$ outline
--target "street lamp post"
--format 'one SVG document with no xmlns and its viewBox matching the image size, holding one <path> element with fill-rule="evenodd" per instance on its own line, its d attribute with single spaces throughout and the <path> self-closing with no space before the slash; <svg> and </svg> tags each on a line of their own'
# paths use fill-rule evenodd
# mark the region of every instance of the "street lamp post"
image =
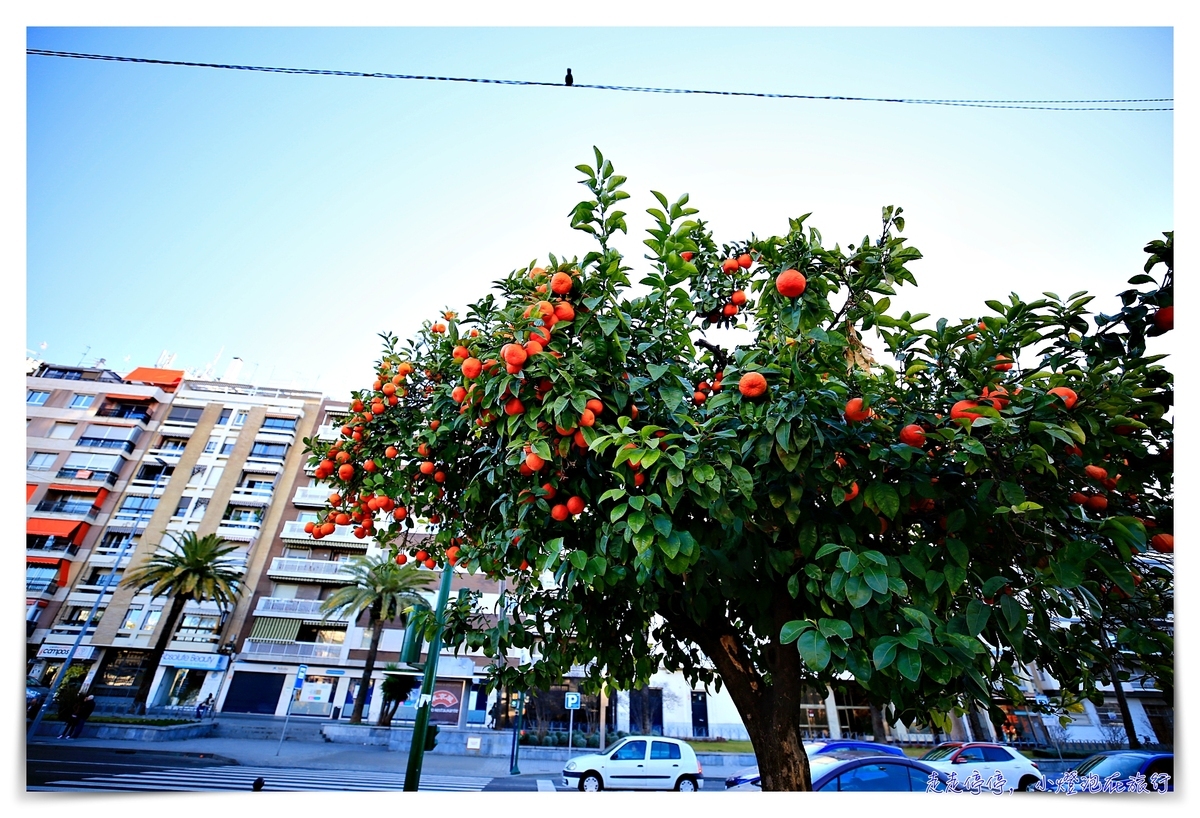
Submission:
<svg viewBox="0 0 1200 818">
<path fill-rule="evenodd" d="M 145 509 L 140 507 L 134 521 L 131 533 L 126 535 L 122 542 L 112 568 L 105 577 L 96 599 L 73 644 L 48 693 L 33 721 L 27 734 L 27 741 L 32 740 L 35 735 L 49 704 L 53 699 L 69 668 L 79 647 L 115 577 L 134 535 L 138 533 Z M 154 498 L 166 469 L 170 465 L 159 457 L 154 457 L 163 468 L 156 477 L 149 496 Z"/>
</svg>

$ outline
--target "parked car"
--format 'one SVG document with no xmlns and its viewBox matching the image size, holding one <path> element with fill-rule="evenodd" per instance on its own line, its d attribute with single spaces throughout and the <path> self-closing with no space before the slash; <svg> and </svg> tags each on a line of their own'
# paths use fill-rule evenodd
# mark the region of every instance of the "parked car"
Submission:
<svg viewBox="0 0 1200 818">
<path fill-rule="evenodd" d="M 809 760 L 813 791 L 908 792 L 929 792 L 930 775 L 934 776 L 936 792 L 943 790 L 948 776 L 917 760 L 892 754 L 860 750 L 835 750 L 811 756 Z M 726 791 L 761 791 L 761 777 L 755 775 L 748 780 Z"/>
<path fill-rule="evenodd" d="M 47 695 L 49 694 L 50 688 L 32 677 L 27 677 L 26 693 L 27 715 L 28 718 L 34 718 L 41 706 L 45 703 Z"/>
<path fill-rule="evenodd" d="M 1044 786 L 1047 791 L 1057 792 L 1062 791 L 1083 792 L 1086 788 L 1079 778 L 1094 776 L 1102 783 L 1115 774 L 1116 780 L 1125 783 L 1132 775 L 1139 774 L 1145 777 L 1145 786 L 1152 791 L 1160 791 L 1164 785 L 1151 778 L 1163 772 L 1169 776 L 1165 783 L 1165 791 L 1174 791 L 1173 753 L 1168 753 L 1140 750 L 1115 750 L 1102 752 L 1089 757 L 1071 771 L 1076 775 L 1064 782 L 1063 777 L 1066 773 L 1047 778 Z"/>
<path fill-rule="evenodd" d="M 1003 776 L 1005 783 L 1003 791 L 1030 790 L 1044 779 L 1036 763 L 1013 748 L 1002 744 L 981 742 L 947 742 L 925 753 L 919 760 L 944 773 L 955 773 L 956 780 L 960 783 L 976 772 L 986 782 L 998 773 Z"/>
<path fill-rule="evenodd" d="M 564 787 L 576 787 L 582 791 L 593 792 L 608 789 L 696 791 L 703 786 L 703 770 L 691 746 L 680 740 L 657 736 L 627 736 L 604 752 L 574 756 L 566 762 L 562 774 Z"/>
<path fill-rule="evenodd" d="M 809 757 L 819 754 L 831 753 L 840 750 L 859 750 L 905 756 L 902 748 L 896 746 L 861 740 L 837 739 L 823 739 L 804 743 L 804 747 Z M 741 769 L 725 779 L 725 788 L 732 788 L 758 777 L 758 767 L 754 766 Z"/>
</svg>

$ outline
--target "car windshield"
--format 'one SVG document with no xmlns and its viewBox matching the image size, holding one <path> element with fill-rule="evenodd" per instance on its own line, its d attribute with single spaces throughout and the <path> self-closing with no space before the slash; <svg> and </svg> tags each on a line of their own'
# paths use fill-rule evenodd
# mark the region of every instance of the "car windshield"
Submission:
<svg viewBox="0 0 1200 818">
<path fill-rule="evenodd" d="M 810 753 L 818 752 L 826 746 L 826 742 L 808 742 L 803 745 L 805 750 Z"/>
<path fill-rule="evenodd" d="M 1101 778 L 1105 778 L 1116 772 L 1123 778 L 1137 772 L 1140 768 L 1144 760 L 1143 756 L 1122 754 L 1095 756 L 1083 762 L 1077 769 L 1078 775 L 1096 775 Z"/>
<path fill-rule="evenodd" d="M 952 746 L 950 747 L 942 747 L 934 748 L 919 758 L 920 760 L 927 761 L 938 761 L 948 758 L 958 747 Z"/>
<path fill-rule="evenodd" d="M 630 740 L 627 737 L 619 739 L 615 744 L 610 745 L 604 752 L 606 755 L 610 755 L 621 747 Z"/>
</svg>

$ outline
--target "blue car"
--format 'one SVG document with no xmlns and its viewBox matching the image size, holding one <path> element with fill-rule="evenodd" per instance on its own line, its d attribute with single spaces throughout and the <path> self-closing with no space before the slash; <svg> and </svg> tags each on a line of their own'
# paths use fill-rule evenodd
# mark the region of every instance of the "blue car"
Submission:
<svg viewBox="0 0 1200 818">
<path fill-rule="evenodd" d="M 896 746 L 861 740 L 839 739 L 823 739 L 803 743 L 805 750 L 810 758 L 816 755 L 831 753 L 838 751 L 849 750 L 896 755 L 900 757 L 906 757 L 902 749 Z M 758 778 L 759 774 L 758 766 L 743 768 L 725 779 L 726 789 L 734 787 Z"/>
<path fill-rule="evenodd" d="M 1113 792 L 1120 785 L 1122 792 L 1129 785 L 1131 776 L 1142 775 L 1142 783 L 1149 792 L 1172 792 L 1174 783 L 1173 754 L 1141 750 L 1113 750 L 1099 753 L 1089 757 L 1072 770 L 1046 779 L 1044 790 L 1051 792 L 1091 792 L 1098 783 L 1102 788 L 1107 783 L 1108 787 L 1098 791 Z"/>
<path fill-rule="evenodd" d="M 843 791 L 872 792 L 942 792 L 946 787 L 947 775 L 919 761 L 894 754 L 855 750 L 834 750 L 813 755 L 810 760 L 810 772 L 814 791 L 834 792 Z M 728 790 L 735 791 L 761 791 L 761 778 L 755 775 Z"/>
</svg>

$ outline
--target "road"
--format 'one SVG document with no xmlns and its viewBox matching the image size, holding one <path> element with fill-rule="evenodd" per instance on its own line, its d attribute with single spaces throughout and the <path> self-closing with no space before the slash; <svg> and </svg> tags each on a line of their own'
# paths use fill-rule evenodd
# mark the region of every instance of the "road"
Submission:
<svg viewBox="0 0 1200 818">
<path fill-rule="evenodd" d="M 261 767 L 238 764 L 229 758 L 201 753 L 162 753 L 59 744 L 27 746 L 27 791 L 211 792 L 220 791 L 251 791 L 255 778 L 264 778 L 263 791 L 351 791 L 370 792 L 403 791 L 404 775 L 373 770 L 353 771 L 317 768 Z M 420 790 L 444 792 L 563 792 L 558 775 L 545 774 L 492 777 L 446 774 L 423 774 Z M 707 791 L 721 791 L 721 781 L 709 780 Z"/>
</svg>

